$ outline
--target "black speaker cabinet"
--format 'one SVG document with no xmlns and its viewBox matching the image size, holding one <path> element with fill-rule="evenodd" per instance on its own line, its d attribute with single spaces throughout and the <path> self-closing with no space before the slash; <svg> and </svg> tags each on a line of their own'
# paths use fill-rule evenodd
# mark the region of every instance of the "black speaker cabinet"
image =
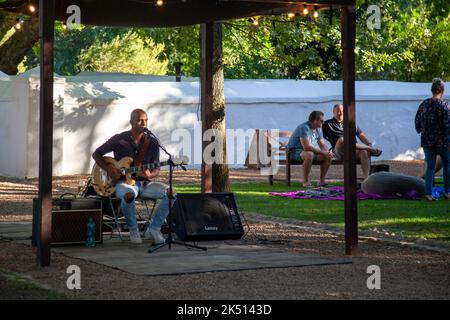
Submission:
<svg viewBox="0 0 450 320">
<path fill-rule="evenodd" d="M 51 245 L 85 244 L 86 239 L 87 225 L 89 218 L 92 217 L 96 227 L 96 232 L 95 237 L 96 243 L 103 243 L 102 220 L 102 202 L 98 199 L 83 198 L 77 199 L 58 198 L 52 200 L 52 238 Z M 33 198 L 33 227 L 32 244 L 37 245 L 38 234 L 39 230 L 38 218 L 39 208 L 39 199 Z"/>
<path fill-rule="evenodd" d="M 176 235 L 183 241 L 213 240 L 232 239 L 239 239 L 243 236 L 244 232 L 233 193 L 204 193 L 200 194 L 177 194 L 177 198 L 173 206 L 171 216 L 172 228 Z"/>
</svg>

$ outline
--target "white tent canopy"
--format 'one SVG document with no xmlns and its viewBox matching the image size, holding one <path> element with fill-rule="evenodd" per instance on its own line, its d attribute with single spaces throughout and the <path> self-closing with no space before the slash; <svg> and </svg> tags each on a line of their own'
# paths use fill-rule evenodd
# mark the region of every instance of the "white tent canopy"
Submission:
<svg viewBox="0 0 450 320">
<path fill-rule="evenodd" d="M 102 73 L 83 73 L 76 76 L 64 77 L 57 76 L 55 83 L 54 148 L 54 175 L 88 173 L 93 163 L 91 153 L 112 134 L 129 129 L 129 113 L 136 108 L 147 110 L 149 117 L 149 127 L 169 150 L 175 154 L 182 153 L 188 155 L 193 165 L 200 166 L 201 158 L 200 90 L 198 78 L 182 78 L 182 82 L 175 82 L 175 76 L 157 76 Z M 294 130 L 297 125 L 307 120 L 309 113 L 314 110 L 324 111 L 326 118 L 331 118 L 333 105 L 342 101 L 342 81 L 276 80 L 225 80 L 225 87 L 228 160 L 232 167 L 242 167 L 254 129 Z M 406 83 L 386 81 L 360 81 L 356 83 L 357 118 L 358 124 L 375 145 L 383 149 L 383 155 L 378 159 L 418 159 L 423 158 L 419 137 L 414 128 L 414 117 L 418 106 L 422 100 L 430 96 L 431 85 L 427 83 Z M 33 177 L 37 175 L 37 154 L 39 101 L 38 96 L 39 84 L 34 75 L 40 71 L 35 68 L 27 73 L 0 82 L 0 90 L 8 84 L 11 97 L 7 98 L 0 97 L 0 142 L 3 148 L 12 152 L 0 154 L 0 175 Z M 14 129 L 11 125 L 12 119 L 26 119 L 21 122 L 14 121 Z M 247 134 L 247 140 L 239 140 L 242 133 Z M 21 158 L 29 160 L 23 161 L 12 161 Z M 20 136 L 13 132 L 24 132 Z"/>
</svg>

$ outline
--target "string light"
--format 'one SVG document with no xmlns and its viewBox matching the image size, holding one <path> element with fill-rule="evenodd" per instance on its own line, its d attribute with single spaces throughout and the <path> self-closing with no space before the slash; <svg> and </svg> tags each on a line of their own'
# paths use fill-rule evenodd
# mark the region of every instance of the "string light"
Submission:
<svg viewBox="0 0 450 320">
<path fill-rule="evenodd" d="M 164 5 L 164 1 L 162 0 L 157 0 L 156 2 L 156 6 L 159 6 L 160 7 Z"/>
<path fill-rule="evenodd" d="M 315 9 L 313 15 L 313 17 L 317 19 L 319 16 L 319 11 L 318 13 L 317 9 Z"/>
<path fill-rule="evenodd" d="M 288 19 L 290 19 L 294 18 L 296 14 L 292 12 L 289 12 L 287 15 Z"/>
<path fill-rule="evenodd" d="M 24 20 L 22 18 L 18 18 L 17 20 L 16 18 L 16 23 L 14 27 L 17 31 L 20 31 L 22 28 L 23 23 L 24 25 Z"/>
<path fill-rule="evenodd" d="M 304 6 L 304 8 L 302 12 L 304 13 L 302 14 L 306 16 L 307 14 L 308 16 L 309 11 L 307 7 L 308 6 Z"/>
<path fill-rule="evenodd" d="M 29 4 L 28 7 L 29 12 L 34 13 L 36 12 L 36 8 L 33 4 Z"/>
</svg>

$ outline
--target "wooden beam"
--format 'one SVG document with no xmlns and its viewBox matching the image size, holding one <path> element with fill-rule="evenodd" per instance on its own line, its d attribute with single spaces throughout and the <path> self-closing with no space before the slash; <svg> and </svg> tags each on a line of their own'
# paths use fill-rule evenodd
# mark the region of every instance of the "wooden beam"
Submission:
<svg viewBox="0 0 450 320">
<path fill-rule="evenodd" d="M 81 23 L 89 25 L 119 26 L 126 27 L 158 27 L 181 26 L 228 20 L 263 15 L 269 15 L 287 12 L 287 8 L 301 4 L 316 5 L 318 9 L 322 6 L 329 6 L 329 0 L 312 0 L 308 1 L 286 0 L 220 0 L 216 1 L 210 0 L 166 1 L 162 7 L 155 6 L 154 1 L 146 0 L 108 0 L 106 6 L 105 1 L 79 0 L 57 0 L 55 10 L 55 19 L 63 21 L 68 19 L 67 6 L 76 5 L 81 8 Z M 21 0 L 13 6 L 10 2 L 0 3 L 0 10 L 3 10 L 25 14 L 30 14 L 27 9 L 26 0 Z M 352 4 L 354 0 L 333 0 L 333 6 Z M 280 11 L 277 9 L 285 9 Z"/>
<path fill-rule="evenodd" d="M 206 130 L 212 129 L 213 109 L 213 71 L 214 37 L 214 23 L 212 22 L 201 25 L 201 62 L 200 60 L 201 68 L 201 109 L 202 131 L 202 156 L 201 179 L 201 192 L 212 192 L 212 165 L 206 163 L 203 154 L 206 147 L 210 142 L 206 141 L 203 141 L 203 136 Z"/>
<path fill-rule="evenodd" d="M 355 12 L 356 8 L 353 4 L 352 6 L 343 6 L 341 10 L 342 59 L 343 71 L 342 70 L 343 87 L 344 125 L 344 175 L 345 197 L 345 252 L 349 255 L 353 255 L 357 253 L 358 245 L 358 218 L 357 213 L 356 154 L 356 138 L 355 134 L 356 130 L 355 119 L 355 56 L 356 18 Z"/>
<path fill-rule="evenodd" d="M 41 267 L 50 265 L 50 250 L 52 223 L 51 215 L 52 207 L 52 159 L 53 137 L 53 53 L 54 31 L 54 0 L 40 0 L 39 13 L 40 11 L 40 62 L 40 110 L 39 133 L 39 196 L 40 202 L 39 227 L 38 245 L 37 256 L 38 263 Z"/>
</svg>

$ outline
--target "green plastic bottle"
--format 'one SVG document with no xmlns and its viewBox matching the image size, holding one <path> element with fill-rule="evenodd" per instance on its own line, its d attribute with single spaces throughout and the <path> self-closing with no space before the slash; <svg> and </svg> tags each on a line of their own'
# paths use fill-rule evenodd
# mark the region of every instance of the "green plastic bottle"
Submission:
<svg viewBox="0 0 450 320">
<path fill-rule="evenodd" d="M 92 217 L 90 217 L 87 224 L 86 243 L 86 247 L 94 247 L 96 246 L 95 237 L 96 229 L 96 225 Z"/>
</svg>

